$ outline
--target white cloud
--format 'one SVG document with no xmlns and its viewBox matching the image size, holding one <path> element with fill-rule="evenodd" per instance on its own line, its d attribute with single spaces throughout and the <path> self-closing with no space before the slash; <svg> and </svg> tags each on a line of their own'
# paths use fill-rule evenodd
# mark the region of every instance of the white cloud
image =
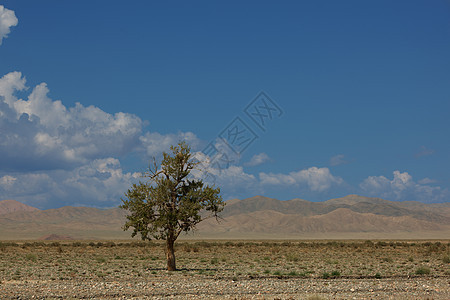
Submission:
<svg viewBox="0 0 450 300">
<path fill-rule="evenodd" d="M 222 190 L 232 194 L 237 194 L 237 192 L 246 193 L 260 194 L 269 188 L 279 186 L 277 187 L 293 186 L 305 188 L 305 191 L 316 192 L 323 192 L 330 189 L 333 186 L 341 185 L 345 182 L 339 177 L 332 175 L 328 168 L 321 168 L 313 167 L 295 172 L 291 172 L 287 174 L 259 173 L 259 177 L 256 177 L 252 174 L 246 173 L 243 167 L 234 165 L 220 164 L 220 157 L 210 157 L 201 152 L 197 152 L 194 157 L 202 163 L 198 166 L 202 171 L 193 171 L 194 178 L 201 178 L 210 184 L 214 183 L 222 188 Z"/>
<path fill-rule="evenodd" d="M 133 182 L 136 182 L 139 177 L 140 173 L 127 173 L 122 170 L 119 160 L 114 158 L 107 158 L 94 160 L 88 164 L 79 167 L 69 171 L 65 170 L 48 171 L 44 172 L 15 174 L 14 177 L 10 175 L 5 175 L 0 178 L 0 193 L 4 199 L 10 198 L 39 206 L 45 206 L 51 203 L 51 206 L 75 205 L 94 206 L 114 206 L 120 204 L 120 199 Z"/>
<path fill-rule="evenodd" d="M 206 184 L 218 186 L 221 188 L 224 198 L 232 198 L 236 195 L 241 194 L 244 192 L 257 194 L 262 192 L 258 179 L 253 175 L 245 172 L 244 168 L 240 166 L 226 164 L 222 164 L 216 161 L 217 157 L 211 159 L 210 157 L 201 152 L 197 152 L 192 156 L 201 163 L 192 172 L 193 177 L 197 179 L 202 179 Z"/>
<path fill-rule="evenodd" d="M 262 185 L 291 185 L 300 186 L 305 185 L 312 191 L 317 192 L 321 192 L 325 191 L 329 189 L 334 185 L 340 185 L 344 182 L 341 177 L 333 176 L 328 168 L 324 168 L 310 167 L 310 168 L 298 171 L 299 172 L 291 172 L 288 174 L 260 173 L 259 175 Z"/>
<path fill-rule="evenodd" d="M 251 166 L 255 166 L 260 165 L 264 163 L 269 161 L 270 160 L 269 156 L 265 153 L 260 153 L 255 155 L 250 159 L 251 160 L 244 165 Z"/>
<path fill-rule="evenodd" d="M 163 135 L 156 132 L 152 133 L 148 132 L 139 138 L 142 147 L 147 156 L 151 157 L 155 157 L 164 152 L 168 152 L 171 145 L 174 145 L 181 141 L 186 141 L 194 149 L 198 148 L 201 142 L 194 133 L 190 132 L 181 132 L 177 134 L 171 134 Z"/>
<path fill-rule="evenodd" d="M 6 8 L 2 5 L 0 5 L 0 45 L 2 44 L 2 40 L 7 37 L 10 32 L 10 28 L 17 25 L 18 24 L 18 20 L 16 16 L 15 15 L 14 11 L 10 10 Z"/>
<path fill-rule="evenodd" d="M 47 203 L 63 203 L 67 205 L 75 203 L 86 205 L 105 205 L 117 202 L 137 175 L 123 172 L 120 166 L 119 158 L 131 153 L 139 153 L 147 164 L 148 156 L 157 156 L 180 140 L 186 140 L 195 148 L 201 142 L 192 132 L 163 135 L 156 133 L 142 133 L 144 122 L 135 115 L 119 112 L 111 115 L 94 106 L 86 107 L 79 103 L 72 107 L 67 107 L 59 100 L 53 100 L 48 97 L 49 90 L 46 84 L 42 83 L 28 90 L 26 86 L 26 80 L 20 72 L 12 72 L 0 78 L 0 166 L 0 194 L 2 198 L 6 197 L 30 203 L 31 200 L 41 206 Z M 18 91 L 22 91 L 21 95 L 25 95 L 25 99 L 19 99 L 16 95 Z"/>
<path fill-rule="evenodd" d="M 9 175 L 4 175 L 6 176 L 0 177 L 0 186 L 1 186 L 5 189 L 9 189 L 14 183 L 14 182 L 18 179 L 14 177 Z"/>
<path fill-rule="evenodd" d="M 388 199 L 406 201 L 406 200 L 426 202 L 434 202 L 449 201 L 450 193 L 447 189 L 442 189 L 438 186 L 431 186 L 427 184 L 434 182 L 427 178 L 426 178 L 417 182 L 415 182 L 410 174 L 406 172 L 401 173 L 401 172 L 397 170 L 393 172 L 393 179 L 391 180 L 383 176 L 370 176 L 363 181 L 360 185 L 361 189 L 370 195 Z"/>
<path fill-rule="evenodd" d="M 427 184 L 434 183 L 437 181 L 429 178 L 424 178 L 418 181 L 419 184 Z"/>
<path fill-rule="evenodd" d="M 339 154 L 330 158 L 330 165 L 332 166 L 336 166 L 344 164 L 347 164 L 348 162 L 349 161 L 345 160 L 345 156 L 343 154 Z"/>
<path fill-rule="evenodd" d="M 87 163 L 92 160 L 108 157 L 117 157 L 135 151 L 144 151 L 151 156 L 168 149 L 169 145 L 175 143 L 179 140 L 186 140 L 193 145 L 200 143 L 193 133 L 184 133 L 164 135 L 157 133 L 147 133 L 142 136 L 143 121 L 135 115 L 120 112 L 113 114 L 109 114 L 94 106 L 86 107 L 79 103 L 72 107 L 68 108 L 59 100 L 54 101 L 48 97 L 49 90 L 44 82 L 33 88 L 26 99 L 18 99 L 14 92 L 26 90 L 26 81 L 20 72 L 12 72 L 0 78 L 0 124 L 2 131 L 0 138 L 0 162 L 4 168 L 11 170 L 35 170 L 65 168 L 70 168 Z"/>
</svg>

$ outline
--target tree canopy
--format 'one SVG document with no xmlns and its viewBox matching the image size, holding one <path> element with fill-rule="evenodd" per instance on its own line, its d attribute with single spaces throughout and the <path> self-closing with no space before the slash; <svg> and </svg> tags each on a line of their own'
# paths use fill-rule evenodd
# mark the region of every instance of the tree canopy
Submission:
<svg viewBox="0 0 450 300">
<path fill-rule="evenodd" d="M 202 180 L 193 178 L 190 174 L 199 164 L 192 157 L 191 150 L 188 144 L 180 141 L 177 146 L 171 146 L 171 154 L 165 153 L 159 166 L 154 158 L 153 166 L 142 176 L 148 180 L 133 185 L 125 194 L 126 199 L 121 199 L 123 203 L 120 207 L 128 211 L 127 220 L 123 228 L 127 230 L 133 226 L 132 238 L 139 233 L 143 240 L 159 239 L 166 240 L 167 270 L 176 270 L 176 266 L 174 250 L 174 243 L 180 234 L 195 229 L 196 225 L 207 218 L 218 218 L 218 214 L 222 211 L 225 205 L 220 194 L 220 187 L 205 185 Z"/>
</svg>

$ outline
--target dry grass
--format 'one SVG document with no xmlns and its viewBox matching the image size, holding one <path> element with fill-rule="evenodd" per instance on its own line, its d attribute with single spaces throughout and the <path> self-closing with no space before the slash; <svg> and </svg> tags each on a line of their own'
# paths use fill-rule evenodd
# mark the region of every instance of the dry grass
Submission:
<svg viewBox="0 0 450 300">
<path fill-rule="evenodd" d="M 279 242 L 269 241 L 222 241 L 218 242 L 192 241 L 183 241 L 176 244 L 177 265 L 181 273 L 187 276 L 222 278 L 237 280 L 245 278 L 278 278 L 293 277 L 325 279 L 342 278 L 375 278 L 379 279 L 414 276 L 450 277 L 450 271 L 448 259 L 450 252 L 450 242 L 398 241 L 311 241 L 306 242 L 292 241 Z M 122 242 L 84 242 L 0 242 L 0 281 L 45 280 L 65 281 L 94 280 L 118 281 L 161 276 L 166 275 L 164 249 L 162 243 Z"/>
</svg>

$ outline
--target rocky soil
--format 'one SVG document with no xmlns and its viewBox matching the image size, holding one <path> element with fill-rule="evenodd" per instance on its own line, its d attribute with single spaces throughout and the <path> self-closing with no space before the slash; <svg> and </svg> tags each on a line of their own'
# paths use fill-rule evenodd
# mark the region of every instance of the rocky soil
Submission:
<svg viewBox="0 0 450 300">
<path fill-rule="evenodd" d="M 345 241 L 275 242 L 271 241 L 245 242 L 234 241 L 222 242 L 182 242 L 177 245 L 177 264 L 180 271 L 166 272 L 163 246 L 159 243 L 113 242 L 56 242 L 0 243 L 0 299 L 196 299 L 200 298 L 207 299 L 450 299 L 450 263 L 449 241 Z"/>
</svg>

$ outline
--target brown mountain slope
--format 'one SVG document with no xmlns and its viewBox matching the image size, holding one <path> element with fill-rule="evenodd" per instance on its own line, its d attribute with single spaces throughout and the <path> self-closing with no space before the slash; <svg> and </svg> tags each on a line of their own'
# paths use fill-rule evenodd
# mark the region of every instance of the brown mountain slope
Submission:
<svg viewBox="0 0 450 300">
<path fill-rule="evenodd" d="M 226 206 L 223 212 L 224 217 L 253 212 L 258 211 L 263 211 L 268 210 L 275 211 L 286 214 L 296 214 L 306 216 L 328 213 L 340 207 L 337 205 L 325 205 L 320 202 L 312 202 L 300 199 L 294 199 L 286 201 L 282 201 L 261 196 L 257 196 L 249 198 L 231 204 Z"/>
<path fill-rule="evenodd" d="M 0 201 L 0 215 L 16 212 L 23 211 L 38 211 L 40 210 L 36 208 L 22 203 L 14 200 L 4 200 Z"/>
<path fill-rule="evenodd" d="M 367 213 L 358 213 L 346 208 L 339 208 L 327 214 L 312 216 L 305 216 L 290 214 L 285 214 L 274 211 L 260 211 L 232 216 L 225 218 L 219 225 L 213 220 L 208 220 L 199 225 L 199 229 L 206 232 L 227 233 L 261 233 L 284 234 L 297 234 L 300 236 L 304 233 L 363 232 L 400 232 L 429 231 L 438 231 L 445 228 L 435 223 L 416 219 L 409 216 L 403 216 L 395 217 L 383 216 Z"/>
<path fill-rule="evenodd" d="M 432 209 L 424 209 L 431 205 L 423 204 L 422 209 L 416 206 L 406 205 L 402 205 L 397 202 L 390 201 L 378 198 L 372 198 L 355 195 L 351 195 L 341 198 L 333 199 L 323 202 L 312 202 L 300 199 L 294 199 L 286 201 L 282 201 L 261 196 L 257 196 L 239 201 L 232 202 L 232 204 L 226 206 L 223 212 L 223 216 L 226 217 L 235 215 L 267 210 L 276 211 L 285 214 L 292 214 L 304 216 L 322 215 L 327 214 L 339 208 L 347 208 L 355 212 L 362 213 L 372 213 L 377 215 L 392 216 L 411 216 L 421 220 L 438 222 L 450 224 L 450 214 L 441 214 L 442 210 Z M 409 209 L 410 206 L 415 209 Z"/>
<path fill-rule="evenodd" d="M 29 212 L 17 212 L 0 215 L 0 239 L 36 238 L 52 234 L 64 236 L 75 236 L 83 238 L 126 238 L 130 234 L 125 234 L 121 229 L 125 220 L 125 212 L 119 208 L 104 210 L 94 208 L 82 207 L 63 207 L 58 209 L 53 209 Z"/>
<path fill-rule="evenodd" d="M 228 202 L 222 215 L 223 219 L 219 225 L 212 218 L 198 225 L 200 235 L 216 238 L 279 238 L 288 237 L 301 238 L 332 237 L 347 238 L 365 238 L 376 232 L 376 238 L 389 238 L 396 234 L 407 233 L 409 238 L 432 236 L 436 238 L 447 238 L 450 231 L 450 213 L 444 209 L 450 207 L 447 203 L 436 205 L 393 202 L 377 198 L 370 198 L 352 195 L 323 202 L 311 202 L 300 199 L 285 201 L 259 196 L 241 200 L 235 199 Z M 130 231 L 125 232 L 121 229 L 125 221 L 125 212 L 119 208 L 104 210 L 85 207 L 64 207 L 57 209 L 11 212 L 0 215 L 0 239 L 24 239 L 37 238 L 50 235 L 95 239 L 130 238 Z"/>
</svg>

